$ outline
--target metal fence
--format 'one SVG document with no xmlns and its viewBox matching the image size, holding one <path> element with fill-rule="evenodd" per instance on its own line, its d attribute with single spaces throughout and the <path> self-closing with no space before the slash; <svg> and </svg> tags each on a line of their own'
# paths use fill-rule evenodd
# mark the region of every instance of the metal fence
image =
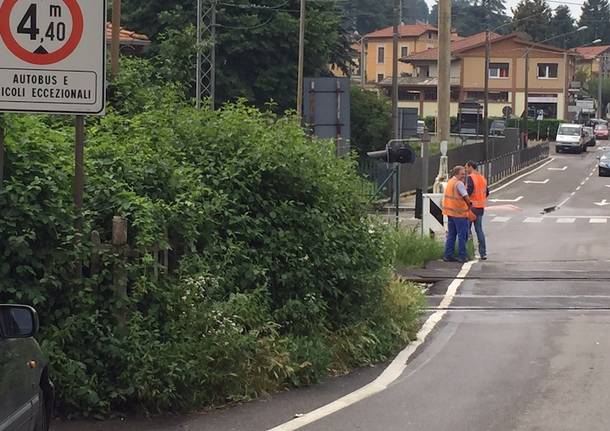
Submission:
<svg viewBox="0 0 610 431">
<path fill-rule="evenodd" d="M 485 161 L 480 162 L 480 171 L 487 179 L 491 185 L 515 173 L 524 168 L 540 161 L 548 157 L 549 153 L 549 144 L 538 145 L 509 153 L 502 156 Z"/>
</svg>

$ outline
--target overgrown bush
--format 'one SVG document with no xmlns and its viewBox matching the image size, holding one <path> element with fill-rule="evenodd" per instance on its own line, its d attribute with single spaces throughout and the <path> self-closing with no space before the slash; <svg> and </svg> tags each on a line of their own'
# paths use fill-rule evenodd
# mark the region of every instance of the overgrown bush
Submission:
<svg viewBox="0 0 610 431">
<path fill-rule="evenodd" d="M 266 114 L 238 103 L 217 111 L 197 110 L 182 102 L 179 88 L 155 84 L 155 73 L 145 62 L 125 63 L 122 76 L 112 85 L 113 106 L 105 118 L 89 120 L 87 129 L 84 234 L 80 240 L 74 229 L 75 216 L 72 202 L 73 130 L 69 123 L 42 116 L 7 115 L 7 176 L 0 193 L 0 300 L 34 304 L 42 317 L 41 343 L 51 360 L 51 372 L 58 390 L 58 408 L 61 414 L 102 417 L 112 412 L 182 410 L 246 399 L 287 386 L 311 383 L 330 373 L 388 358 L 413 335 L 422 299 L 418 287 L 388 282 L 393 247 L 385 229 L 367 217 L 369 201 L 351 158 L 336 159 L 332 143 L 307 138 L 295 118 Z M 128 251 L 110 246 L 113 216 L 125 217 L 129 224 Z M 115 294 L 121 271 L 127 279 L 127 300 Z M 168 249 L 168 268 L 160 267 L 151 252 Z M 89 235 L 98 231 L 103 248 L 96 248 Z M 121 310 L 126 310 L 124 325 L 120 325 Z M 99 253 L 98 270 L 92 263 Z M 76 274 L 82 262 L 82 278 Z"/>
</svg>

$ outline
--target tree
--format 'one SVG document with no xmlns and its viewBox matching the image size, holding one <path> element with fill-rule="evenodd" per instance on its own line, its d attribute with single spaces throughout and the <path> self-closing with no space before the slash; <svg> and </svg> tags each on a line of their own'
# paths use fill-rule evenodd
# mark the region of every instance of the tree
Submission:
<svg viewBox="0 0 610 431">
<path fill-rule="evenodd" d="M 342 6 L 347 20 L 358 33 L 363 35 L 379 29 L 393 25 L 393 6 L 394 0 L 353 0 L 347 2 Z M 416 22 L 428 22 L 429 18 L 429 8 L 424 0 L 402 0 L 403 22 L 409 24 Z"/>
<path fill-rule="evenodd" d="M 504 3 L 500 0 L 483 0 L 479 2 L 472 3 L 468 0 L 452 0 L 452 27 L 462 36 L 469 36 L 484 31 L 486 28 L 493 29 L 505 23 L 508 19 L 504 12 Z M 437 21 L 438 17 L 438 7 L 436 3 L 432 8 L 429 19 Z"/>
<path fill-rule="evenodd" d="M 520 0 L 516 7 L 512 9 L 513 15 L 513 31 L 524 32 L 531 36 L 534 41 L 542 41 L 552 35 L 551 21 L 552 17 L 552 10 L 545 0 Z"/>
<path fill-rule="evenodd" d="M 351 91 L 351 112 L 352 134 L 351 144 L 357 151 L 361 155 L 365 155 L 369 151 L 382 149 L 391 137 L 391 104 L 389 99 L 385 96 L 366 90 L 354 86 Z"/>
<path fill-rule="evenodd" d="M 578 45 L 577 39 L 577 35 L 574 33 L 576 29 L 574 19 L 571 15 L 569 7 L 564 5 L 562 5 L 557 7 L 551 21 L 551 27 L 555 34 L 567 34 L 567 35 L 561 38 L 556 39 L 553 44 L 559 47 L 566 48 L 571 48 Z"/>
<path fill-rule="evenodd" d="M 295 107 L 297 71 L 299 15 L 299 0 L 289 0 L 280 6 L 276 0 L 259 0 L 254 4 L 245 0 L 235 0 L 234 2 L 220 3 L 217 15 L 217 44 L 216 95 L 219 103 L 244 98 L 260 107 L 272 100 L 279 111 Z M 182 83 L 188 76 L 194 85 L 195 67 L 193 63 L 196 45 L 192 28 L 196 18 L 192 0 L 124 0 L 125 24 L 138 31 L 148 34 L 153 40 L 151 55 L 156 55 L 163 64 L 163 75 L 179 77 Z M 346 24 L 342 11 L 332 2 L 308 2 L 305 53 L 305 76 L 323 76 L 329 74 L 329 64 L 335 64 L 346 70 L 352 58 L 351 44 L 353 40 L 352 28 Z M 189 28 L 190 41 L 185 36 Z M 158 56 L 164 49 L 165 55 Z"/>
<path fill-rule="evenodd" d="M 586 26 L 589 28 L 579 33 L 580 44 L 588 44 L 598 38 L 602 39 L 602 43 L 610 43 L 610 26 L 608 25 L 610 22 L 610 8 L 607 0 L 586 0 L 583 5 L 581 11 L 581 16 L 578 22 L 578 26 Z"/>
</svg>

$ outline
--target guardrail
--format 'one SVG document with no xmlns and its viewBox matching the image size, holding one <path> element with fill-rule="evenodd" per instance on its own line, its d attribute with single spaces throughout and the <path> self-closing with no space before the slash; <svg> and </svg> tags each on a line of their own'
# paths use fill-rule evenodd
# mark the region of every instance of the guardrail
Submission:
<svg viewBox="0 0 610 431">
<path fill-rule="evenodd" d="M 479 167 L 480 172 L 486 177 L 489 184 L 493 184 L 517 172 L 526 167 L 545 159 L 549 156 L 549 143 L 544 143 L 546 144 L 538 145 L 512 152 L 496 158 L 481 162 Z"/>
</svg>

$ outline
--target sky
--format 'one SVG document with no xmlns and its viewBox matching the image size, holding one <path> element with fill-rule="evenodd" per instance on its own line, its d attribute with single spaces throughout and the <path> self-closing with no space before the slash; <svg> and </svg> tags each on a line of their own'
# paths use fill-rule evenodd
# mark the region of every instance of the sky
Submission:
<svg viewBox="0 0 610 431">
<path fill-rule="evenodd" d="M 577 20 L 580 16 L 581 11 L 581 7 L 585 0 L 569 0 L 565 1 L 555 0 L 547 0 L 547 2 L 553 10 L 560 5 L 565 5 L 569 7 L 572 15 Z M 519 0 L 505 0 L 506 9 L 509 16 L 512 16 L 511 9 L 518 4 Z M 426 1 L 430 9 L 436 2 L 436 0 L 426 0 Z"/>
</svg>

